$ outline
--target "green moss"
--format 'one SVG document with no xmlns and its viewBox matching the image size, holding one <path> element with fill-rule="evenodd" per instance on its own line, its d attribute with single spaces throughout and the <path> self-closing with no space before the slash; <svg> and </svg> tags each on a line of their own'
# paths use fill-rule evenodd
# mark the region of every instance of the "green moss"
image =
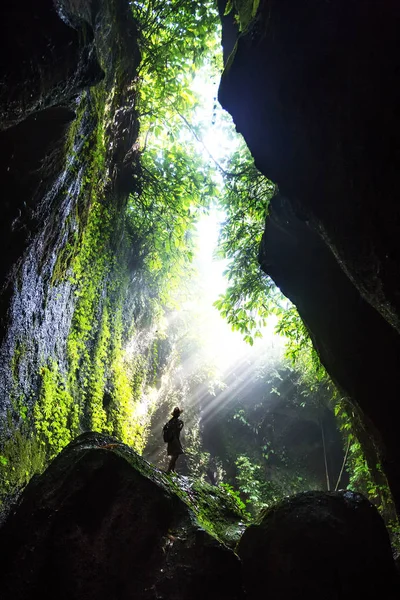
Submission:
<svg viewBox="0 0 400 600">
<path fill-rule="evenodd" d="M 178 484 L 181 491 L 177 492 L 192 508 L 200 525 L 206 530 L 224 543 L 230 546 L 235 546 L 239 540 L 249 520 L 249 516 L 246 512 L 242 503 L 235 493 L 222 486 L 213 486 L 198 480 L 188 480 L 181 478 Z"/>
<path fill-rule="evenodd" d="M 38 400 L 35 404 L 33 413 L 34 419 L 34 425 L 38 441 L 44 448 L 47 456 L 50 460 L 56 456 L 79 432 L 79 409 L 72 396 L 66 388 L 66 383 L 61 376 L 58 369 L 57 364 L 53 361 L 46 367 L 42 367 L 40 374 L 41 378 L 41 387 Z"/>
<path fill-rule="evenodd" d="M 85 411 L 89 418 L 89 428 L 107 433 L 112 432 L 112 424 L 108 422 L 108 416 L 102 405 L 105 385 L 110 372 L 110 361 L 116 363 L 113 348 L 115 335 L 111 324 L 115 319 L 115 313 L 118 309 L 118 304 L 110 300 L 110 287 L 120 287 L 121 282 L 116 282 L 113 271 L 116 258 L 110 247 L 109 241 L 114 220 L 112 211 L 94 198 L 89 214 L 79 251 L 73 259 L 71 281 L 75 287 L 76 303 L 71 329 L 67 342 L 67 349 L 69 365 L 69 385 L 72 393 L 79 398 L 81 405 L 86 405 Z"/>
<path fill-rule="evenodd" d="M 45 450 L 39 442 L 31 428 L 31 423 L 29 426 L 25 423 L 19 427 L 16 426 L 12 418 L 11 413 L 8 413 L 7 420 L 8 438 L 1 443 L 0 458 L 0 507 L 6 495 L 15 493 L 24 487 L 34 474 L 40 473 L 44 470 L 46 462 Z"/>
<path fill-rule="evenodd" d="M 106 379 L 106 371 L 109 355 L 110 329 L 108 311 L 105 305 L 102 314 L 102 318 L 92 364 L 91 373 L 89 379 L 89 386 L 87 404 L 89 415 L 89 426 L 91 430 L 110 434 L 111 430 L 107 423 L 107 414 L 103 407 L 103 402 L 104 390 Z"/>
<path fill-rule="evenodd" d="M 107 184 L 107 156 L 105 138 L 106 109 L 111 100 L 107 99 L 103 87 L 99 86 L 91 95 L 91 109 L 97 125 L 89 139 L 85 141 L 83 150 L 87 155 L 87 162 L 83 179 L 84 192 L 89 199 L 86 203 L 88 207 L 83 221 L 81 216 L 82 233 L 69 262 L 69 279 L 75 290 L 76 303 L 70 332 L 67 342 L 69 369 L 68 385 L 71 393 L 79 402 L 86 427 L 99 432 L 112 433 L 138 450 L 142 449 L 142 428 L 134 419 L 135 402 L 141 395 L 143 372 L 140 382 L 132 380 L 123 356 L 122 325 L 122 306 L 129 280 L 123 244 L 115 243 L 116 232 L 123 230 L 124 214 L 105 200 L 105 188 Z M 106 384 L 111 387 L 112 405 L 106 409 L 102 406 Z"/>
<path fill-rule="evenodd" d="M 151 350 L 151 354 L 152 364 L 150 369 L 151 371 L 151 383 L 152 385 L 156 385 L 158 373 L 159 355 L 159 350 L 158 346 L 160 340 L 156 339 L 152 342 Z"/>
<path fill-rule="evenodd" d="M 109 215 L 99 203 L 95 202 L 90 212 L 86 229 L 83 235 L 79 252 L 74 258 L 72 264 L 73 273 L 69 279 L 75 287 L 76 304 L 71 329 L 67 343 L 67 350 L 71 376 L 75 379 L 77 370 L 81 370 L 80 379 L 84 381 L 89 379 L 91 370 L 90 366 L 91 358 L 89 350 L 90 343 L 94 342 L 94 338 L 98 324 L 101 294 L 110 268 L 110 258 L 107 246 L 108 232 L 105 230 L 109 223 Z"/>
<path fill-rule="evenodd" d="M 111 370 L 111 377 L 113 393 L 113 404 L 110 412 L 113 434 L 138 452 L 142 452 L 145 442 L 144 428 L 137 413 L 137 409 L 143 395 L 143 388 L 147 372 L 147 364 L 145 358 L 138 354 L 129 359 L 124 356 L 123 347 L 122 330 L 123 326 L 122 319 L 122 307 L 115 313 L 115 323 L 113 335 L 113 344 Z"/>
<path fill-rule="evenodd" d="M 71 267 L 76 271 L 76 260 L 85 246 L 83 235 L 89 222 L 94 220 L 88 217 L 93 205 L 100 196 L 106 184 L 106 150 L 104 128 L 104 111 L 106 99 L 104 84 L 100 84 L 97 88 L 93 88 L 82 95 L 80 104 L 75 121 L 70 126 L 66 142 L 67 154 L 69 158 L 69 170 L 76 174 L 83 168 L 83 174 L 81 182 L 80 198 L 74 214 L 69 216 L 63 227 L 68 230 L 67 240 L 64 246 L 59 250 L 52 275 L 51 284 L 54 285 L 66 279 Z M 95 127 L 87 137 L 84 132 L 83 123 L 95 123 Z M 79 155 L 75 155 L 75 144 L 81 140 Z M 71 280 L 75 281 L 73 275 Z"/>
<path fill-rule="evenodd" d="M 68 274 L 71 263 L 76 252 L 78 241 L 78 237 L 76 231 L 72 231 L 69 233 L 68 240 L 63 248 L 62 247 L 58 253 L 56 261 L 53 270 L 51 280 L 51 285 L 54 286 L 68 279 Z"/>
</svg>

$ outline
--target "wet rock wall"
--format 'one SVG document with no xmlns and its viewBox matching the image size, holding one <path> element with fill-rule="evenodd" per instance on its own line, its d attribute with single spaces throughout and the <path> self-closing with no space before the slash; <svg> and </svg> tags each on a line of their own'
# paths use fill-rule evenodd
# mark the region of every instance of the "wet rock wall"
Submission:
<svg viewBox="0 0 400 600">
<path fill-rule="evenodd" d="M 128 196 L 138 184 L 136 92 L 137 72 L 140 56 L 137 44 L 137 29 L 128 3 L 122 0 L 76 1 L 46 1 L 41 4 L 4 2 L 1 9 L 6 35 L 2 37 L 0 81 L 0 177 L 3 193 L 3 217 L 1 225 L 0 370 L 0 453 L 5 468 L 1 473 L 3 491 L 25 483 L 35 469 L 57 453 L 82 429 L 100 429 L 115 433 L 140 445 L 140 428 L 121 431 L 120 424 L 131 409 L 132 394 L 138 396 L 147 365 L 137 362 L 137 389 L 133 390 L 123 365 L 122 350 L 128 331 L 132 334 L 132 321 L 144 311 L 142 294 L 134 295 L 140 276 L 129 269 L 135 247 L 125 229 L 125 210 Z"/>
</svg>

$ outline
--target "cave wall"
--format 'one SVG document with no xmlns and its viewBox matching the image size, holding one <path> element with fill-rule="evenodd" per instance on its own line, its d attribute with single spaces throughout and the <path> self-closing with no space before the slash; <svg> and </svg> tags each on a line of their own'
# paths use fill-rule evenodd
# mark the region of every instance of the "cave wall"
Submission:
<svg viewBox="0 0 400 600">
<path fill-rule="evenodd" d="M 142 443 L 140 424 L 132 425 L 132 404 L 139 401 L 150 339 L 137 343 L 137 352 L 145 357 L 127 373 L 122 366 L 123 345 L 134 318 L 145 317 L 145 301 L 138 291 L 140 275 L 130 267 L 135 249 L 126 225 L 126 207 L 129 194 L 138 187 L 138 153 L 135 144 L 139 132 L 136 109 L 137 71 L 140 60 L 137 27 L 129 4 L 123 0 L 46 0 L 38 4 L 24 0 L 17 5 L 7 0 L 0 9 L 5 34 L 0 39 L 0 181 L 3 191 L 0 230 L 0 442 L 0 495 L 23 484 L 81 430 L 94 429 L 112 432 L 139 449 Z"/>
<path fill-rule="evenodd" d="M 276 2 L 263 0 L 249 29 L 241 33 L 222 78 L 219 94 L 221 103 L 232 115 L 238 130 L 243 134 L 259 169 L 279 186 L 280 194 L 272 203 L 260 254 L 261 266 L 297 306 L 325 366 L 339 387 L 363 413 L 366 430 L 379 443 L 383 465 L 398 507 L 400 503 L 399 469 L 400 453 L 397 442 L 399 347 L 399 230 L 400 216 L 397 197 L 400 121 L 398 112 L 400 89 L 398 78 L 400 59 L 398 34 L 400 9 L 395 1 L 343 1 L 324 3 L 316 0 Z"/>
</svg>

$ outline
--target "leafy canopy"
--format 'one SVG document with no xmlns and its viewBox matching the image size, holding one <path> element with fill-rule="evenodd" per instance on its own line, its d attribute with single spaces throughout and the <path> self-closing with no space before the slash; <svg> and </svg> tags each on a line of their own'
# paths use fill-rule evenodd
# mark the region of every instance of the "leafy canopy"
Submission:
<svg viewBox="0 0 400 600">
<path fill-rule="evenodd" d="M 132 242 L 154 297 L 164 306 L 170 303 L 183 278 L 190 275 L 194 247 L 193 236 L 197 217 L 205 211 L 217 193 L 213 169 L 203 155 L 198 143 L 201 133 L 201 123 L 194 121 L 195 111 L 199 101 L 192 84 L 196 74 L 210 59 L 218 44 L 218 15 L 212 2 L 194 4 L 187 0 L 150 0 L 131 7 L 140 26 L 142 61 L 139 74 L 138 109 L 141 126 L 140 144 L 142 173 L 140 190 L 131 196 L 128 209 Z"/>
<path fill-rule="evenodd" d="M 234 330 L 240 331 L 248 343 L 253 344 L 253 334 L 256 338 L 261 335 L 260 329 L 265 326 L 268 315 L 283 301 L 283 297 L 270 278 L 261 271 L 257 260 L 258 250 L 263 233 L 268 204 L 275 191 L 275 186 L 258 171 L 243 140 L 238 148 L 229 159 L 224 169 L 224 185 L 220 203 L 226 215 L 220 234 L 218 254 L 229 261 L 226 273 L 229 283 L 227 290 L 215 303 L 222 316 L 228 320 Z"/>
</svg>

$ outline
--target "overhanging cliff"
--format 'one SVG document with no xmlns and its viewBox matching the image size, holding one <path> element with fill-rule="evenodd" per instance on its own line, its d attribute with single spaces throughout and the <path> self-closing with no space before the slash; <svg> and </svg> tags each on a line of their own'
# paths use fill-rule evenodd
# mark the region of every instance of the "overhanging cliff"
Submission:
<svg viewBox="0 0 400 600">
<path fill-rule="evenodd" d="M 222 78 L 219 96 L 222 104 L 232 114 L 238 130 L 243 134 L 259 169 L 278 185 L 285 202 L 278 199 L 273 202 L 261 251 L 261 266 L 297 305 L 326 368 L 339 386 L 363 412 L 368 430 L 376 429 L 385 469 L 398 506 L 400 502 L 399 472 L 400 456 L 395 425 L 400 416 L 397 398 L 399 359 L 400 290 L 399 285 L 399 228 L 400 218 L 397 195 L 400 125 L 398 110 L 400 91 L 398 76 L 400 61 L 398 32 L 400 13 L 397 3 L 388 1 L 382 3 L 347 1 L 323 3 L 316 0 L 279 2 L 264 0 L 248 30 L 241 34 Z"/>
</svg>

